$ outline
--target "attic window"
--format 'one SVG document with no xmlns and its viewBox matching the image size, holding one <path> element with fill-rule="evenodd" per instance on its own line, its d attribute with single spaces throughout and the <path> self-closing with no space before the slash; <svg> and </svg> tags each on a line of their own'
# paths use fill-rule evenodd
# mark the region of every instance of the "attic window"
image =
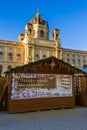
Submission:
<svg viewBox="0 0 87 130">
<path fill-rule="evenodd" d="M 40 36 L 43 37 L 44 35 L 44 31 L 42 29 L 40 32 Z"/>
<path fill-rule="evenodd" d="M 56 34 L 56 39 L 58 39 L 58 34 Z"/>
<path fill-rule="evenodd" d="M 29 34 L 31 34 L 31 29 L 28 29 Z"/>
</svg>

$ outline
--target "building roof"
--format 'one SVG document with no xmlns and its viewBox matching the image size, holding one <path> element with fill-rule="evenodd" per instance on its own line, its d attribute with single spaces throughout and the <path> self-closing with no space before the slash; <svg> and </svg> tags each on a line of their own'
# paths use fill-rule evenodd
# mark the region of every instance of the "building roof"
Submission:
<svg viewBox="0 0 87 130">
<path fill-rule="evenodd" d="M 56 57 L 50 56 L 52 57 L 49 57 L 45 59 L 43 59 L 33 62 L 27 64 L 22 66 L 19 66 L 10 70 L 11 71 L 6 72 L 7 74 L 10 73 L 41 73 L 45 74 L 43 73 L 48 74 L 79 74 L 77 73 L 82 74 L 86 74 L 85 72 L 67 63 L 62 60 L 56 58 Z"/>
<path fill-rule="evenodd" d="M 87 66 L 86 64 L 82 70 L 87 73 Z"/>
</svg>

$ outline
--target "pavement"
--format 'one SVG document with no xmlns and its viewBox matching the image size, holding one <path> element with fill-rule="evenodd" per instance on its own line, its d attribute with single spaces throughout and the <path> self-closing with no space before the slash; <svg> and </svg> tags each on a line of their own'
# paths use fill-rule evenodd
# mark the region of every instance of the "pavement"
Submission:
<svg viewBox="0 0 87 130">
<path fill-rule="evenodd" d="M 75 107 L 77 108 L 69 109 L 60 109 L 56 110 L 42 111 L 33 112 L 23 113 L 13 114 L 9 114 L 5 111 L 0 112 L 0 130 L 87 130 L 87 108 L 85 107 Z"/>
</svg>

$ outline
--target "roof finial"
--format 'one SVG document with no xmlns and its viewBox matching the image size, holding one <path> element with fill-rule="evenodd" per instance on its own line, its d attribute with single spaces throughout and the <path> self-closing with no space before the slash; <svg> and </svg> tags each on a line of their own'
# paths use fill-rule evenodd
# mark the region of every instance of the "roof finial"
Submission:
<svg viewBox="0 0 87 130">
<path fill-rule="evenodd" d="M 38 13 L 40 13 L 40 9 L 38 7 L 37 12 Z"/>
<path fill-rule="evenodd" d="M 41 17 L 40 13 L 40 9 L 38 7 L 36 17 Z"/>
</svg>

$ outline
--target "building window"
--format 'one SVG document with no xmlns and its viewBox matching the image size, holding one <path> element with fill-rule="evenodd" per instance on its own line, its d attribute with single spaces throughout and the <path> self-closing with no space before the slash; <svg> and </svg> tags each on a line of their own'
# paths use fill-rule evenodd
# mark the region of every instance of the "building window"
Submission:
<svg viewBox="0 0 87 130">
<path fill-rule="evenodd" d="M 12 67 L 10 64 L 8 67 L 8 69 L 9 71 Z"/>
<path fill-rule="evenodd" d="M 80 57 L 80 55 L 77 55 L 78 60 Z"/>
<path fill-rule="evenodd" d="M 74 59 L 75 55 L 75 54 L 73 54 L 72 56 Z"/>
<path fill-rule="evenodd" d="M 83 56 L 83 61 L 85 61 L 85 56 Z"/>
<path fill-rule="evenodd" d="M 85 60 L 83 60 L 83 67 L 85 64 Z"/>
<path fill-rule="evenodd" d="M 40 36 L 43 37 L 44 37 L 44 31 L 42 29 L 40 32 Z"/>
<path fill-rule="evenodd" d="M 75 60 L 73 58 L 72 63 L 74 66 L 75 64 Z"/>
<path fill-rule="evenodd" d="M 39 60 L 39 55 L 37 53 L 35 56 L 35 60 Z"/>
<path fill-rule="evenodd" d="M 31 34 L 31 29 L 28 29 L 29 34 Z"/>
<path fill-rule="evenodd" d="M 8 56 L 9 61 L 12 61 L 13 59 L 12 53 L 9 53 Z"/>
<path fill-rule="evenodd" d="M 70 60 L 68 59 L 70 58 L 67 58 L 67 62 L 68 64 Z"/>
<path fill-rule="evenodd" d="M 56 41 L 58 38 L 58 34 L 56 34 Z"/>
<path fill-rule="evenodd" d="M 19 54 L 17 54 L 17 61 L 21 61 L 21 55 Z"/>
<path fill-rule="evenodd" d="M 0 60 L 3 60 L 3 52 L 0 52 Z"/>
<path fill-rule="evenodd" d="M 69 54 L 66 54 L 67 57 L 69 57 Z"/>
<path fill-rule="evenodd" d="M 47 58 L 46 57 L 46 55 L 43 55 L 43 59 Z"/>
<path fill-rule="evenodd" d="M 80 66 L 80 60 L 78 60 L 78 66 Z"/>
</svg>

